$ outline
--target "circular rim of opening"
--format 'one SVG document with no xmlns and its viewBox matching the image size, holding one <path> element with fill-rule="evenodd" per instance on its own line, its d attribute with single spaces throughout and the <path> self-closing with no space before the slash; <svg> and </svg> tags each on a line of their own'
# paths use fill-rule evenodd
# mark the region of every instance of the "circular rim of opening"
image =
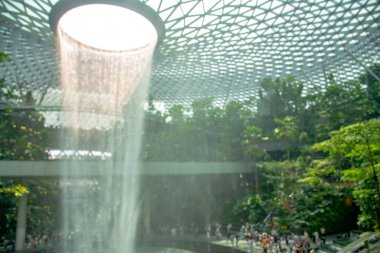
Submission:
<svg viewBox="0 0 380 253">
<path fill-rule="evenodd" d="M 114 5 L 104 4 L 88 4 L 76 7 L 69 10 L 62 15 L 57 26 L 57 33 L 63 35 L 65 39 L 73 42 L 81 46 L 92 50 L 111 53 L 118 52 L 137 52 L 148 47 L 157 42 L 158 35 L 153 24 L 143 15 L 127 8 Z"/>
<path fill-rule="evenodd" d="M 137 0 L 130 0 L 126 1 L 120 0 L 61 0 L 54 5 L 51 10 L 49 17 L 49 22 L 50 26 L 54 33 L 57 33 L 58 26 L 60 19 L 64 14 L 70 10 L 84 5 L 97 4 L 113 5 L 125 8 L 130 10 L 136 12 L 144 17 L 153 25 L 156 30 L 157 34 L 157 40 L 156 47 L 161 44 L 165 36 L 165 27 L 163 22 L 159 15 L 150 7 L 143 3 Z"/>
</svg>

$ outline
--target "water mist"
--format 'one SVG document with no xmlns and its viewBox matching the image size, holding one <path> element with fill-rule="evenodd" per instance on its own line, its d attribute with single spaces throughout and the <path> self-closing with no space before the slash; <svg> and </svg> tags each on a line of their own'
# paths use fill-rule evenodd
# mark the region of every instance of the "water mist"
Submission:
<svg viewBox="0 0 380 253">
<path fill-rule="evenodd" d="M 75 163 L 68 161 L 62 163 L 63 213 L 62 228 L 63 252 L 92 253 L 96 252 L 129 253 L 134 252 L 135 235 L 139 211 L 138 203 L 139 185 L 139 154 L 143 120 L 143 109 L 148 88 L 151 60 L 157 39 L 151 39 L 134 48 L 122 48 L 134 39 L 134 35 L 130 35 L 125 38 L 120 37 L 120 31 L 116 31 L 115 24 L 99 24 L 90 32 L 95 33 L 97 38 L 107 38 L 114 48 L 108 48 L 107 42 L 95 41 L 95 45 L 87 42 L 83 32 L 69 33 L 63 16 L 57 29 L 61 88 L 63 92 L 61 121 L 63 126 L 69 129 L 61 137 L 62 146 L 77 150 L 81 147 L 80 131 L 84 129 L 94 129 L 105 132 L 106 138 L 101 149 L 112 152 L 112 158 L 104 161 L 99 161 L 102 166 L 100 174 L 84 177 L 81 166 Z M 108 8 L 106 5 L 101 5 L 98 14 L 92 9 L 95 20 L 85 20 L 88 24 L 97 22 Z M 120 19 L 126 13 L 121 13 L 120 17 L 112 13 L 113 18 L 122 23 Z M 111 37 L 114 29 L 117 37 Z M 92 30 L 86 26 L 84 31 Z M 80 23 L 73 22 L 77 27 Z M 112 17 L 107 17 L 108 23 Z M 127 41 L 123 44 L 123 39 Z"/>
</svg>

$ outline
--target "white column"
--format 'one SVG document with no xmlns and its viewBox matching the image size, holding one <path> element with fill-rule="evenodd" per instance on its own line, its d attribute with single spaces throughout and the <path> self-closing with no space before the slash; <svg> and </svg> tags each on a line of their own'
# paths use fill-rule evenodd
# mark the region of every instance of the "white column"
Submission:
<svg viewBox="0 0 380 253">
<path fill-rule="evenodd" d="M 146 235 L 151 235 L 151 217 L 150 198 L 149 194 L 147 194 L 144 199 L 143 212 L 143 225 L 145 232 Z"/>
<path fill-rule="evenodd" d="M 20 199 L 19 201 L 17 213 L 17 222 L 16 237 L 15 250 L 18 251 L 23 250 L 24 248 L 26 233 L 26 226 L 27 210 L 28 194 L 24 194 Z"/>
</svg>

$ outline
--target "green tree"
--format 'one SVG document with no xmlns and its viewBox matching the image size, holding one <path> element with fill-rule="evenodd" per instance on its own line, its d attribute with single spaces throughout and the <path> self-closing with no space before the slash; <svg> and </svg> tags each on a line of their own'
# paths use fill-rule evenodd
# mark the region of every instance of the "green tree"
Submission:
<svg viewBox="0 0 380 253">
<path fill-rule="evenodd" d="M 283 119 L 287 116 L 294 117 L 301 117 L 305 109 L 305 101 L 302 95 L 303 91 L 303 84 L 295 79 L 293 76 L 289 75 L 282 78 L 278 78 L 274 80 L 270 78 L 265 78 L 260 82 L 259 97 L 257 104 L 257 114 L 255 118 L 255 125 L 265 130 L 265 136 L 273 136 L 273 131 L 276 127 L 275 119 Z"/>
<path fill-rule="evenodd" d="M 263 141 L 267 138 L 263 136 L 262 129 L 254 125 L 250 125 L 246 126 L 243 132 L 243 138 L 242 145 L 244 149 L 244 153 L 245 157 L 252 161 L 259 162 L 265 160 L 269 158 L 267 152 L 263 149 L 261 145 Z"/>
<path fill-rule="evenodd" d="M 206 98 L 204 99 L 198 99 L 194 101 L 191 106 L 192 117 L 191 118 L 191 134 L 193 137 L 193 141 L 195 142 L 192 147 L 193 153 L 193 159 L 200 161 L 220 161 L 222 157 L 220 150 L 220 142 L 219 133 L 222 132 L 221 117 L 222 119 L 222 109 L 214 106 L 212 98 Z"/>
<path fill-rule="evenodd" d="M 328 138 L 328 132 L 339 129 L 340 127 L 355 123 L 368 119 L 373 115 L 376 110 L 376 105 L 374 101 L 370 99 L 367 93 L 362 87 L 362 86 L 356 79 L 345 83 L 341 83 L 337 82 L 331 73 L 328 78 L 329 82 L 324 91 L 321 91 L 314 97 L 316 105 L 316 113 L 319 117 L 315 123 L 316 127 L 316 141 L 321 141 Z"/>
<path fill-rule="evenodd" d="M 357 227 L 356 220 L 352 217 L 356 217 L 358 210 L 352 198 L 345 190 L 334 185 L 326 185 L 310 183 L 304 183 L 301 178 L 297 183 L 297 190 L 294 192 L 293 197 L 295 205 L 289 220 L 296 230 L 301 229 L 311 232 L 318 231 L 322 226 L 327 230 L 329 234 L 335 234 L 345 232 Z"/>
<path fill-rule="evenodd" d="M 249 222 L 254 224 L 262 222 L 268 214 L 268 210 L 266 208 L 267 204 L 265 200 L 260 194 L 252 194 L 254 193 L 247 195 L 238 202 L 234 207 L 234 213 L 238 216 L 244 218 L 245 221 Z"/>
<path fill-rule="evenodd" d="M 35 102 L 30 91 L 25 90 L 18 84 L 8 85 L 7 86 L 4 79 L 0 79 L 0 134 L 0 160 L 32 160 L 45 158 L 46 154 L 44 144 L 44 118 L 41 113 L 36 112 L 33 108 Z M 11 59 L 8 54 L 2 53 L 0 56 L 0 62 L 7 61 Z M 17 109 L 15 105 L 21 105 L 27 107 L 23 109 Z"/>
<path fill-rule="evenodd" d="M 380 121 L 376 119 L 358 123 L 344 127 L 331 133 L 331 138 L 321 143 L 315 144 L 315 148 L 326 153 L 326 157 L 319 160 L 316 167 L 319 171 L 313 171 L 314 175 L 318 175 L 318 180 L 327 181 L 338 184 L 343 182 L 350 186 L 353 190 L 352 194 L 361 211 L 359 218 L 359 223 L 368 228 L 371 226 L 378 228 L 380 223 L 380 192 L 378 175 L 380 170 Z"/>
<path fill-rule="evenodd" d="M 291 151 L 298 143 L 299 130 L 298 123 L 295 117 L 287 116 L 285 116 L 284 119 L 275 119 L 275 121 L 278 125 L 278 127 L 274 129 L 274 135 L 276 139 L 280 140 L 285 141 L 286 145 L 287 160 L 290 162 L 291 160 Z"/>
<path fill-rule="evenodd" d="M 3 77 L 0 81 L 0 160 L 40 160 L 46 158 L 46 134 L 43 115 L 34 110 L 34 100 L 31 92 L 24 89 L 22 85 L 14 84 L 6 84 L 5 80 Z M 14 237 L 16 220 L 16 208 L 18 199 L 25 194 L 30 194 L 29 198 L 32 208 L 37 208 L 40 206 L 34 204 L 36 199 L 42 196 L 40 191 L 33 191 L 38 188 L 39 182 L 36 181 L 28 186 L 24 184 L 22 180 L 18 179 L 0 179 L 0 200 L 2 209 L 0 212 L 0 233 L 9 237 Z M 0 62 L 9 61 L 11 60 L 10 54 L 0 52 Z M 37 212 L 32 215 L 28 216 L 28 222 L 32 222 L 33 219 L 37 219 L 39 214 Z"/>
<path fill-rule="evenodd" d="M 377 110 L 372 111 L 370 115 L 372 116 L 370 117 L 378 117 L 380 114 L 380 83 L 379 79 L 380 73 L 380 64 L 376 63 L 369 67 L 359 78 L 360 83 L 365 85 L 366 89 L 369 99 L 375 102 Z"/>
<path fill-rule="evenodd" d="M 154 139 L 157 134 L 161 129 L 165 123 L 164 118 L 160 112 L 155 108 L 154 104 L 154 100 L 153 96 L 149 96 L 148 99 L 148 108 L 145 112 L 144 123 L 144 128 L 142 136 L 142 146 L 140 156 L 141 154 L 141 159 L 145 161 L 149 161 L 151 159 L 153 146 Z"/>
<path fill-rule="evenodd" d="M 243 102 L 235 101 L 231 101 L 222 109 L 220 123 L 219 144 L 219 148 L 223 161 L 240 161 L 244 160 L 243 149 L 241 144 L 243 139 L 242 133 L 244 128 L 245 116 L 246 109 Z"/>
</svg>

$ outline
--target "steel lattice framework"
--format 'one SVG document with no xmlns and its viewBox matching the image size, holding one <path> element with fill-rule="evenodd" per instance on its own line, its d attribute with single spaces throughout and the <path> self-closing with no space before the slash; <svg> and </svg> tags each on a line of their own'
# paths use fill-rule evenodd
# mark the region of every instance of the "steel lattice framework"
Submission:
<svg viewBox="0 0 380 253">
<path fill-rule="evenodd" d="M 213 97 L 219 106 L 231 100 L 238 100 L 257 95 L 258 83 L 263 77 L 279 77 L 292 73 L 310 89 L 326 82 L 325 77 L 326 71 L 334 73 L 342 81 L 352 79 L 364 71 L 365 67 L 380 61 L 380 2 L 376 0 L 186 0 L 145 0 L 144 3 L 156 11 L 163 21 L 166 29 L 165 38 L 157 50 L 153 67 L 151 88 L 150 92 L 154 99 L 167 105 L 188 103 L 196 98 Z M 60 96 L 56 67 L 55 38 L 49 26 L 49 13 L 58 0 L 0 0 L 0 50 L 12 54 L 13 61 L 0 64 L 0 76 L 4 76 L 9 83 L 23 83 L 36 94 L 40 108 L 52 108 L 59 106 Z"/>
</svg>

